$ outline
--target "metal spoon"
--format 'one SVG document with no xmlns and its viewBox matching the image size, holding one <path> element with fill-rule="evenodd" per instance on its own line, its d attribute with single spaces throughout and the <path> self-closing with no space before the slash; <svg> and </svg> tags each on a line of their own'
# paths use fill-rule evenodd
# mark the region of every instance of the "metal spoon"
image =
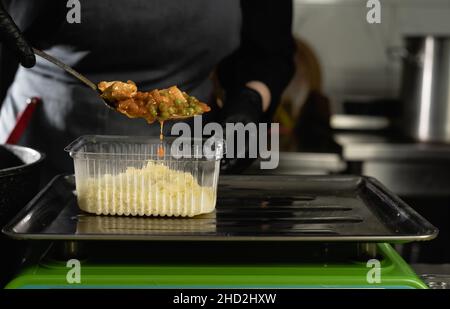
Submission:
<svg viewBox="0 0 450 309">
<path fill-rule="evenodd" d="M 98 88 L 96 84 L 91 81 L 83 75 L 78 72 L 66 64 L 39 49 L 33 48 L 33 52 L 37 55 L 56 65 L 70 74 L 85 84 L 90 88 L 96 92 L 96 93 L 101 95 L 102 93 Z M 115 110 L 116 110 L 115 105 L 111 102 L 107 102 L 109 101 L 102 99 L 107 107 L 111 108 Z"/>
<path fill-rule="evenodd" d="M 110 102 L 101 97 L 102 91 L 98 89 L 97 85 L 71 67 L 52 56 L 39 49 L 33 48 L 33 52 L 37 55 L 56 65 L 70 74 L 85 84 L 94 91 L 99 94 L 106 106 L 116 111 L 117 111 L 116 106 L 114 102 Z M 176 115 L 169 118 L 168 120 L 178 120 L 190 118 L 197 115 L 187 116 L 180 116 Z"/>
</svg>

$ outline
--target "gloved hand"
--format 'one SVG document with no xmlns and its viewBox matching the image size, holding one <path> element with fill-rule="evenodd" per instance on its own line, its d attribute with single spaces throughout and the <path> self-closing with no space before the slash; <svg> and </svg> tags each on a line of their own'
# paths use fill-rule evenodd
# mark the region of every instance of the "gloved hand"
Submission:
<svg viewBox="0 0 450 309">
<path fill-rule="evenodd" d="M 0 0 L 0 42 L 4 43 L 18 58 L 21 64 L 25 67 L 29 68 L 34 66 L 36 61 L 35 56 L 31 48 L 26 41 L 21 32 L 5 9 Z"/>
<path fill-rule="evenodd" d="M 242 123 L 244 126 L 250 123 L 255 123 L 257 128 L 264 115 L 262 107 L 262 97 L 258 92 L 252 89 L 246 87 L 241 90 L 227 96 L 221 113 L 222 125 L 225 133 L 226 131 L 226 123 Z M 244 148 L 236 146 L 236 138 L 235 136 L 234 154 L 234 158 L 228 158 L 224 157 L 221 162 L 221 171 L 227 174 L 235 174 L 241 172 L 251 165 L 255 158 L 249 158 L 249 143 L 250 139 L 247 135 Z M 237 153 L 245 154 L 245 158 L 237 158 Z M 256 139 L 252 142 L 257 142 L 258 132 L 256 132 Z"/>
</svg>

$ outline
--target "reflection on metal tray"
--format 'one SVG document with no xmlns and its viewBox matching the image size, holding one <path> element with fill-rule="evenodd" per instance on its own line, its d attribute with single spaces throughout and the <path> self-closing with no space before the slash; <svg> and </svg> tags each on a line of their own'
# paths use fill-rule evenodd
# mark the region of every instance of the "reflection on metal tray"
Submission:
<svg viewBox="0 0 450 309">
<path fill-rule="evenodd" d="M 323 241 L 404 242 L 418 240 L 429 240 L 437 236 L 437 229 L 430 224 L 402 201 L 390 193 L 374 179 L 355 176 L 222 176 L 220 179 L 216 213 L 191 218 L 127 217 L 97 216 L 81 212 L 77 206 L 73 176 L 58 176 L 33 200 L 16 217 L 3 231 L 11 237 L 25 239 L 98 240 L 186 240 L 230 241 L 234 240 L 267 241 Z"/>
</svg>

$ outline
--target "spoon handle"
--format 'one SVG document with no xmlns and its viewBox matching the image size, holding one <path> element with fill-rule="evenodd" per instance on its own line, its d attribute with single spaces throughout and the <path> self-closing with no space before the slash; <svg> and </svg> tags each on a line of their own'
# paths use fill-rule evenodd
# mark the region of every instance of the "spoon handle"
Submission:
<svg viewBox="0 0 450 309">
<path fill-rule="evenodd" d="M 59 60 L 48 54 L 39 49 L 33 48 L 33 52 L 37 55 L 56 65 L 64 70 L 85 84 L 95 91 L 97 92 L 99 91 L 97 87 L 94 83 L 84 76 L 69 66 Z"/>
</svg>

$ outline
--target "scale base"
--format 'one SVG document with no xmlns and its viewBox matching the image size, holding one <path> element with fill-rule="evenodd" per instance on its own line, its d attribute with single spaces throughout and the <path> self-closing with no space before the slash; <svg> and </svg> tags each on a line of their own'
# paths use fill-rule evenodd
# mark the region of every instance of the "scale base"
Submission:
<svg viewBox="0 0 450 309">
<path fill-rule="evenodd" d="M 66 265 L 68 259 L 59 259 L 49 252 L 38 262 L 27 267 L 5 287 L 10 289 L 21 288 L 184 288 L 427 288 L 410 267 L 389 244 L 379 243 L 377 247 L 377 259 L 380 263 L 379 273 L 375 268 L 377 261 L 368 264 L 369 258 L 365 260 L 343 255 L 339 257 L 335 251 L 336 247 L 328 247 L 329 256 L 314 258 L 314 253 L 303 259 L 304 254 L 301 249 L 287 258 L 275 248 L 287 246 L 282 244 L 268 244 L 264 252 L 270 247 L 274 247 L 271 254 L 261 257 L 257 249 L 247 249 L 241 246 L 242 252 L 221 247 L 225 251 L 229 251 L 226 256 L 217 250 L 194 260 L 193 252 L 187 252 L 168 258 L 150 246 L 147 253 L 153 250 L 153 254 L 147 256 L 143 254 L 140 261 L 130 260 L 135 254 L 121 250 L 122 255 L 128 255 L 128 259 L 104 252 L 102 257 L 95 257 L 92 253 L 86 258 L 80 257 L 80 283 L 68 283 L 67 276 L 70 270 Z M 192 246 L 191 251 L 196 251 L 198 247 Z M 377 281 L 377 274 L 381 275 Z"/>
</svg>

